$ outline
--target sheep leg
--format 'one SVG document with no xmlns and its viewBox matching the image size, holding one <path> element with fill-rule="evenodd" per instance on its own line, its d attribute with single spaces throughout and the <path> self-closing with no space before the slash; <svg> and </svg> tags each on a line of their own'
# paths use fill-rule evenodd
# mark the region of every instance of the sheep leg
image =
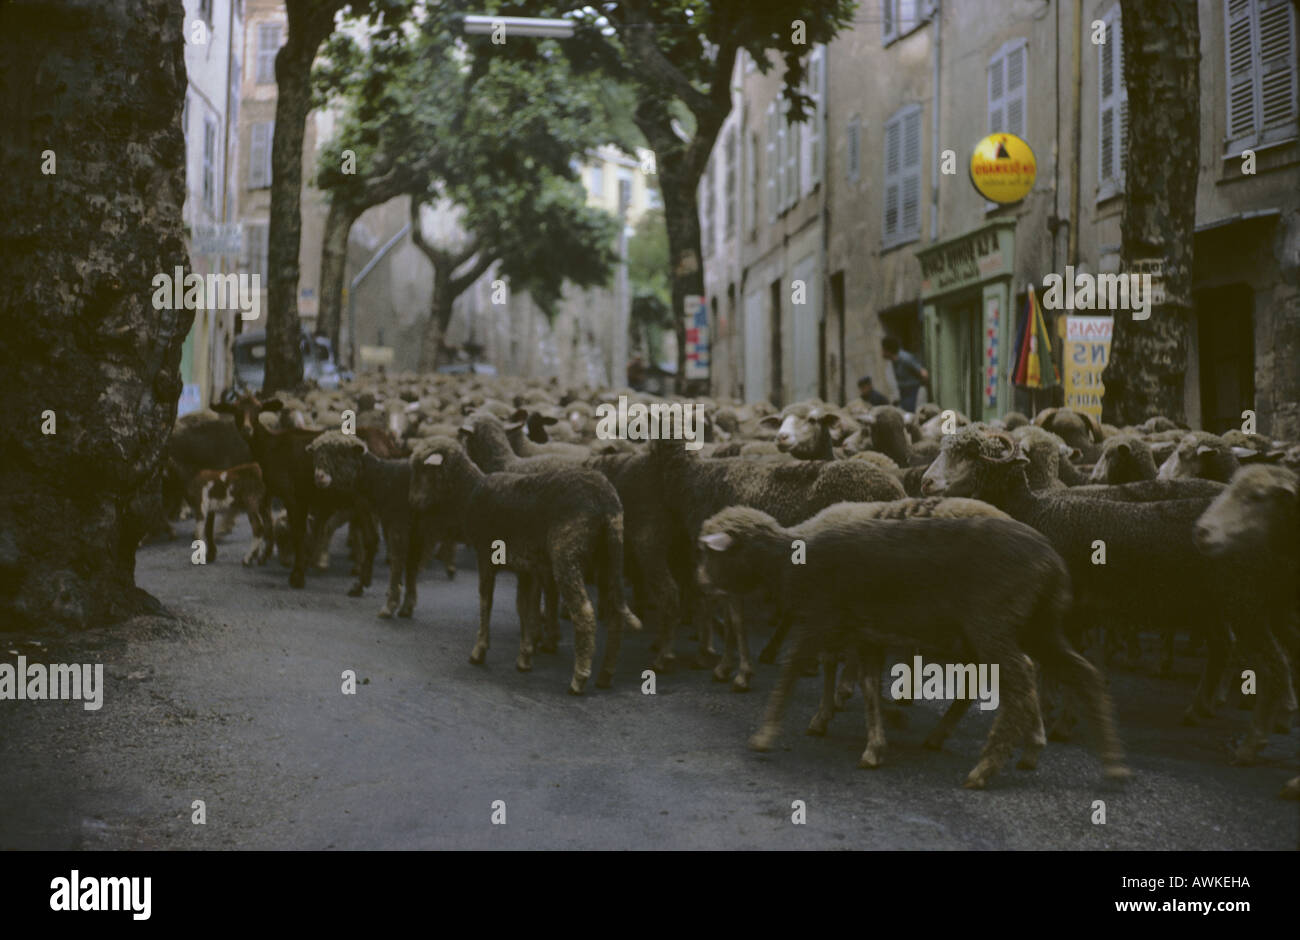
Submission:
<svg viewBox="0 0 1300 940">
<path fill-rule="evenodd" d="M 566 570 L 556 572 L 557 587 L 561 598 L 568 608 L 575 630 L 575 657 L 573 674 L 569 688 L 570 694 L 581 695 L 591 674 L 595 645 L 596 623 L 594 609 L 586 592 L 582 571 L 574 566 Z"/>
<path fill-rule="evenodd" d="M 412 616 L 417 600 L 417 582 L 424 546 L 424 539 L 418 524 L 410 527 L 408 534 L 408 540 L 405 552 L 404 579 L 404 597 L 396 615 L 407 619 Z"/>
<path fill-rule="evenodd" d="M 265 548 L 269 545 L 268 534 L 263 525 L 260 500 L 256 496 L 245 498 L 241 507 L 249 521 L 253 536 L 248 551 L 242 560 L 242 565 L 246 567 L 250 566 L 260 558 L 260 563 L 264 563 L 267 553 Z"/>
<path fill-rule="evenodd" d="M 1029 686 L 1030 703 L 1033 710 L 1033 725 L 1027 734 L 1020 759 L 1016 765 L 1018 769 L 1031 770 L 1036 769 L 1039 756 L 1046 745 L 1047 741 L 1038 691 L 1038 671 L 1032 660 L 1027 655 L 1025 659 L 1031 671 L 1033 679 Z"/>
<path fill-rule="evenodd" d="M 714 681 L 725 682 L 729 679 L 735 666 L 734 654 L 736 649 L 736 633 L 731 620 L 731 598 L 720 598 L 717 606 L 711 605 L 706 620 L 710 635 L 714 633 L 720 618 L 721 622 L 723 645 L 723 653 L 713 672 Z"/>
<path fill-rule="evenodd" d="M 456 561 L 455 563 L 456 542 L 449 540 L 444 540 L 438 547 L 436 555 L 436 559 L 443 564 L 448 580 L 454 580 L 457 572 Z"/>
<path fill-rule="evenodd" d="M 857 654 L 854 650 L 848 650 L 844 656 L 844 665 L 839 683 L 834 694 L 833 706 L 836 711 L 844 710 L 853 693 L 853 689 L 859 682 L 861 667 Z"/>
<path fill-rule="evenodd" d="M 979 651 L 979 662 L 1001 662 L 1000 677 L 1001 703 L 977 765 L 973 768 L 962 786 L 972 789 L 983 789 L 1008 760 L 1015 746 L 1021 742 L 1023 730 L 1032 726 L 1033 721 L 1031 692 L 1034 680 L 1033 672 L 1026 658 L 1017 652 L 1007 656 L 1000 656 L 994 651 L 986 648 Z"/>
<path fill-rule="evenodd" d="M 1161 678 L 1171 678 L 1174 673 L 1176 631 L 1171 628 L 1164 631 L 1162 635 L 1163 644 L 1162 649 L 1162 656 L 1158 673 Z"/>
<path fill-rule="evenodd" d="M 803 666 L 810 657 L 812 643 L 801 632 L 788 659 L 783 663 L 777 683 L 769 697 L 761 727 L 749 739 L 749 748 L 758 751 L 766 751 L 771 750 L 780 733 L 780 726 L 794 683 L 802 672 Z"/>
<path fill-rule="evenodd" d="M 776 629 L 772 636 L 760 652 L 759 657 L 760 662 L 766 664 L 774 663 L 790 629 L 791 619 L 789 612 L 782 608 L 778 610 Z"/>
<path fill-rule="evenodd" d="M 489 625 L 491 614 L 496 572 L 495 566 L 490 562 L 490 557 L 487 551 L 478 552 L 479 626 L 477 639 L 470 656 L 470 663 L 477 665 L 483 664 L 489 645 Z"/>
<path fill-rule="evenodd" d="M 520 628 L 520 646 L 516 664 L 517 671 L 527 672 L 532 670 L 533 645 L 537 629 L 535 616 L 537 595 L 536 587 L 537 575 L 520 571 L 517 576 L 516 605 Z"/>
<path fill-rule="evenodd" d="M 347 513 L 337 512 L 322 518 L 318 517 L 316 529 L 311 544 L 311 556 L 318 570 L 327 570 L 329 565 L 329 548 L 334 534 L 348 519 Z"/>
<path fill-rule="evenodd" d="M 837 674 L 840 657 L 828 652 L 824 652 L 819 655 L 823 669 L 823 679 L 822 694 L 818 709 L 805 732 L 813 736 L 824 736 L 829 722 L 833 716 Z"/>
<path fill-rule="evenodd" d="M 881 674 L 883 667 L 883 650 L 875 646 L 864 646 L 859 651 L 859 677 L 862 688 L 867 736 L 867 745 L 858 762 L 859 768 L 872 769 L 881 766 L 886 745 L 883 718 L 883 707 L 881 699 Z"/>
<path fill-rule="evenodd" d="M 1216 712 L 1214 702 L 1218 687 L 1225 674 L 1232 643 L 1225 626 L 1219 623 L 1211 624 L 1207 642 L 1207 658 L 1193 700 L 1183 714 L 1183 725 L 1197 725 L 1202 717 L 1213 717 Z"/>
<path fill-rule="evenodd" d="M 1123 779 L 1131 775 L 1123 763 L 1123 750 L 1114 723 L 1114 708 L 1101 673 L 1084 657 L 1069 647 L 1063 637 L 1058 634 L 1048 640 L 1036 657 L 1038 664 L 1044 671 L 1057 673 L 1063 683 L 1083 704 L 1089 718 L 1094 740 L 1102 762 L 1105 776 L 1112 779 Z"/>
<path fill-rule="evenodd" d="M 379 617 L 387 619 L 392 617 L 401 600 L 401 591 L 402 577 L 409 549 L 408 535 L 401 524 L 391 525 L 384 524 L 384 538 L 388 550 L 389 582 L 385 602 L 378 613 Z"/>
<path fill-rule="evenodd" d="M 202 536 L 206 549 L 206 560 L 213 563 L 217 557 L 217 547 L 213 532 L 215 518 L 217 514 L 217 510 L 211 509 L 203 516 L 203 525 Z"/>
<path fill-rule="evenodd" d="M 665 564 L 646 568 L 645 578 L 660 586 L 662 592 L 657 599 L 659 619 L 659 648 L 652 666 L 657 672 L 671 669 L 676 663 L 675 644 L 677 623 L 680 617 L 680 597 L 676 584 Z"/>
<path fill-rule="evenodd" d="M 307 508 L 295 499 L 285 500 L 290 530 L 290 537 L 293 554 L 293 564 L 289 581 L 292 588 L 300 589 L 305 586 Z"/>
<path fill-rule="evenodd" d="M 1245 660 L 1255 665 L 1257 678 L 1257 698 L 1250 726 L 1244 739 L 1235 751 L 1233 763 L 1239 765 L 1255 764 L 1259 751 L 1267 742 L 1276 706 L 1283 699 L 1287 665 L 1281 649 L 1266 624 L 1258 623 L 1241 630 L 1239 638 Z"/>
<path fill-rule="evenodd" d="M 347 594 L 351 596 L 361 596 L 365 588 L 369 587 L 372 583 L 374 560 L 376 556 L 379 540 L 379 535 L 374 520 L 368 511 L 358 511 L 353 520 L 357 526 L 361 542 L 360 574 L 358 580 Z"/>
<path fill-rule="evenodd" d="M 559 629 L 558 624 L 558 591 L 553 577 L 546 575 L 543 587 L 545 630 L 540 647 L 541 651 L 547 653 L 555 653 L 558 648 Z"/>
<path fill-rule="evenodd" d="M 928 749 L 937 750 L 942 749 L 943 743 L 951 734 L 972 704 L 972 700 L 968 697 L 953 699 L 939 721 L 923 741 L 923 746 Z"/>
<path fill-rule="evenodd" d="M 746 692 L 750 690 L 753 670 L 748 639 L 748 630 L 737 598 L 729 598 L 725 608 L 727 616 L 728 628 L 735 638 L 739 661 L 736 674 L 732 681 L 732 692 Z"/>
</svg>

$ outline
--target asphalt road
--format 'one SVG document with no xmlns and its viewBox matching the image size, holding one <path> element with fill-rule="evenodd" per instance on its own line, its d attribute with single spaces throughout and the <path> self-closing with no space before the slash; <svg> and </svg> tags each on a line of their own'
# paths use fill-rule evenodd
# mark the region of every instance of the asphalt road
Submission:
<svg viewBox="0 0 1300 940">
<path fill-rule="evenodd" d="M 642 694 L 640 673 L 651 658 L 646 633 L 627 638 L 614 688 L 575 698 L 565 693 L 572 662 L 571 631 L 556 656 L 538 655 L 533 673 L 517 673 L 513 578 L 498 578 L 494 641 L 485 667 L 469 665 L 477 611 L 472 557 L 463 554 L 461 575 L 449 584 L 440 570 L 427 570 L 414 620 L 380 620 L 378 590 L 350 599 L 341 533 L 330 572 L 309 574 L 306 590 L 293 591 L 275 560 L 262 569 L 240 567 L 248 527 L 242 522 L 212 566 L 191 566 L 187 540 L 145 547 L 138 556 L 137 579 L 179 618 L 142 618 L 116 628 L 62 637 L 0 634 L 0 662 L 103 662 L 106 678 L 104 706 L 94 713 L 75 702 L 0 701 L 0 849 L 778 848 L 783 849 L 1295 849 L 1300 843 L 1300 806 L 1275 797 L 1283 782 L 1300 771 L 1300 731 L 1274 736 L 1258 767 L 1230 767 L 1229 745 L 1244 729 L 1248 713 L 1231 708 L 1199 729 L 1179 724 L 1201 663 L 1181 657 L 1173 681 L 1120 671 L 1111 675 L 1120 729 L 1135 777 L 1120 788 L 1103 782 L 1095 755 L 1081 744 L 1050 742 L 1035 772 L 1007 768 L 985 792 L 962 790 L 992 718 L 972 708 L 941 753 L 920 747 L 940 711 L 934 702 L 898 710 L 884 767 L 869 772 L 855 766 L 865 741 L 859 695 L 821 739 L 802 734 L 816 704 L 819 680 L 801 681 L 779 749 L 760 755 L 745 748 L 778 668 L 760 665 L 752 694 L 737 694 L 699 670 L 660 675 L 655 696 Z M 357 671 L 356 695 L 340 692 L 345 669 Z M 505 825 L 492 824 L 493 801 L 505 801 Z M 206 824 L 192 823 L 194 800 L 205 801 Z M 806 824 L 791 822 L 796 799 L 806 806 Z M 1096 800 L 1105 801 L 1106 823 L 1093 823 Z"/>
</svg>

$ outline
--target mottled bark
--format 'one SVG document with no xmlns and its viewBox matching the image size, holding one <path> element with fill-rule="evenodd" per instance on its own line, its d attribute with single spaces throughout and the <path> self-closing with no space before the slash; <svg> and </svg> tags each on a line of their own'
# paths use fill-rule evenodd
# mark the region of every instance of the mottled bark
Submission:
<svg viewBox="0 0 1300 940">
<path fill-rule="evenodd" d="M 310 70 L 319 47 L 333 30 L 333 16 L 343 4 L 341 0 L 287 0 L 288 35 L 275 60 L 277 99 L 272 151 L 272 177 L 268 258 L 267 345 L 263 393 L 292 388 L 301 382 L 303 365 L 298 340 L 300 330 L 298 304 L 299 255 L 301 239 L 302 156 L 306 122 L 310 109 Z"/>
<path fill-rule="evenodd" d="M 1134 321 L 1128 312 L 1116 312 L 1110 360 L 1104 372 L 1103 420 L 1118 425 L 1137 424 L 1158 413 L 1180 422 L 1184 420 L 1184 380 L 1187 367 L 1196 195 L 1200 142 L 1199 35 L 1197 0 L 1122 0 L 1122 29 L 1125 51 L 1125 78 L 1130 119 L 1122 232 L 1121 265 L 1126 272 L 1135 259 L 1163 259 L 1165 303 L 1151 307 L 1148 320 Z"/>
<path fill-rule="evenodd" d="M 159 607 L 154 599 L 134 586 L 134 555 L 151 504 L 158 505 L 158 468 L 176 414 L 181 346 L 194 318 L 191 310 L 155 309 L 153 277 L 189 267 L 182 225 L 185 158 L 180 120 L 186 84 L 182 5 L 171 0 L 24 0 L 0 5 L 0 170 L 6 183 L 0 190 L 0 392 L 7 418 L 0 425 L 0 629 L 54 625 L 86 628 Z M 53 151 L 55 173 L 42 173 L 45 150 Z"/>
<path fill-rule="evenodd" d="M 322 240 L 319 310 L 315 334 L 329 338 L 337 356 L 341 357 L 340 340 L 343 291 L 346 282 L 347 250 L 350 231 L 359 214 L 351 206 L 340 201 L 332 202 L 328 215 Z"/>
</svg>

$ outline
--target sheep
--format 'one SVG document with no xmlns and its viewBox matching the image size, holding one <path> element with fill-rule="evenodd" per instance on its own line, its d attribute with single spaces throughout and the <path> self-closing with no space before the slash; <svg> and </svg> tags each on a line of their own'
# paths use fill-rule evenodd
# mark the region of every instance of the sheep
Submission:
<svg viewBox="0 0 1300 940">
<path fill-rule="evenodd" d="M 1149 445 L 1137 435 L 1124 433 L 1107 439 L 1089 477 L 1089 482 L 1095 484 L 1120 484 L 1157 479 L 1157 470 Z"/>
<path fill-rule="evenodd" d="M 575 661 L 568 692 L 581 695 L 591 674 L 596 628 L 595 614 L 585 588 L 584 571 L 593 569 L 600 580 L 602 605 L 612 611 L 606 648 L 596 686 L 604 689 L 611 684 L 624 629 L 641 630 L 640 620 L 626 607 L 623 592 L 623 511 L 614 488 L 601 473 L 577 467 L 564 467 L 528 474 L 482 472 L 471 460 L 459 443 L 447 437 L 423 441 L 411 458 L 410 504 L 418 510 L 455 514 L 464 538 L 477 554 L 479 583 L 479 631 L 469 662 L 483 665 L 489 645 L 489 625 L 497 567 L 507 567 L 517 573 L 517 608 L 521 622 L 520 649 L 515 666 L 521 671 L 530 671 L 536 627 L 533 616 L 542 579 L 554 578 L 575 625 Z"/>
<path fill-rule="evenodd" d="M 1157 478 L 1163 480 L 1194 477 L 1227 483 L 1240 467 L 1239 461 L 1231 448 L 1218 436 L 1207 432 L 1199 431 L 1187 433 L 1179 442 L 1174 450 L 1158 469 Z"/>
<path fill-rule="evenodd" d="M 764 417 L 760 423 L 763 427 L 776 432 L 776 447 L 780 453 L 786 453 L 797 459 L 822 461 L 836 459 L 832 446 L 840 442 L 841 420 L 836 412 L 818 405 L 797 404 L 788 407 L 779 415 Z"/>
<path fill-rule="evenodd" d="M 1069 448 L 1058 436 L 1035 425 L 1024 425 L 1010 435 L 1019 444 L 1029 461 L 1026 467 L 1026 475 L 1031 490 L 1064 489 L 1065 485 L 1060 476 L 1062 448 Z"/>
<path fill-rule="evenodd" d="M 1256 604 L 1250 587 L 1259 577 L 1245 564 L 1227 566 L 1211 564 L 1193 545 L 1194 523 L 1223 488 L 1207 481 L 1150 481 L 1122 486 L 1084 487 L 1035 493 L 1029 489 L 1024 470 L 1027 460 L 1009 436 L 968 429 L 947 438 L 941 455 L 927 472 L 922 491 L 932 495 L 970 496 L 986 500 L 1045 534 L 1070 568 L 1076 599 L 1068 620 L 1072 637 L 1090 622 L 1113 622 L 1151 625 L 1172 631 L 1211 617 L 1208 660 L 1194 699 L 1183 717 L 1189 723 L 1213 712 L 1213 693 L 1225 664 L 1230 626 L 1248 629 Z M 1105 545 L 1106 564 L 1094 563 L 1099 541 Z"/>
<path fill-rule="evenodd" d="M 355 502 L 355 512 L 377 515 L 381 525 L 388 554 L 390 577 L 386 599 L 378 614 L 380 618 L 411 617 L 417 600 L 416 582 L 423 545 L 423 521 L 409 508 L 410 463 L 407 458 L 381 458 L 370 452 L 366 444 L 357 436 L 330 431 L 313 440 L 306 449 L 313 459 L 314 479 L 317 487 Z M 375 545 L 366 543 L 361 564 L 362 572 L 372 566 Z M 402 595 L 403 576 L 405 580 L 405 599 Z"/>
<path fill-rule="evenodd" d="M 701 524 L 712 514 L 730 505 L 745 505 L 771 512 L 782 524 L 793 524 L 834 503 L 844 501 L 880 501 L 898 499 L 905 495 L 900 483 L 882 469 L 863 461 L 794 461 L 787 464 L 754 462 L 743 458 L 699 459 L 676 441 L 650 441 L 650 455 L 662 477 L 664 499 L 676 540 L 693 548 Z M 732 685 L 734 691 L 748 691 L 752 675 L 747 630 L 733 605 L 728 612 L 740 660 Z M 730 671 L 730 644 L 714 672 L 715 678 L 724 682 Z M 707 652 L 707 630 L 702 630 L 703 652 Z M 671 656 L 673 638 L 670 624 L 669 652 Z"/>
<path fill-rule="evenodd" d="M 796 645 L 771 696 L 759 731 L 749 739 L 751 748 L 765 752 L 773 747 L 800 661 L 817 649 L 853 648 L 861 658 L 868 741 L 858 766 L 879 767 L 884 746 L 879 684 L 885 648 L 920 645 L 950 657 L 956 652 L 978 663 L 999 663 L 1001 703 L 980 759 L 964 781 L 967 788 L 984 788 L 1023 739 L 1031 764 L 1046 742 L 1039 715 L 1032 657 L 1046 670 L 1057 672 L 1087 702 L 1100 739 L 1098 749 L 1108 778 L 1127 777 L 1109 698 L 1100 675 L 1065 641 L 1060 624 L 1071 594 L 1065 565 L 1040 534 L 1013 520 L 997 518 L 859 519 L 839 508 L 796 529 L 786 529 L 768 514 L 748 507 L 731 507 L 706 520 L 699 535 L 701 583 L 726 591 L 745 592 L 776 582 L 800 620 Z M 923 593 L 898 590 L 922 562 L 945 572 L 944 582 Z M 945 728 L 970 705 L 968 699 L 955 701 L 940 725 Z M 791 542 L 803 537 L 807 563 L 791 564 Z"/>
<path fill-rule="evenodd" d="M 508 441 L 513 451 L 520 457 L 552 456 L 577 461 L 585 460 L 591 454 L 586 446 L 555 441 L 536 443 L 528 438 L 525 432 L 530 413 L 525 409 L 518 409 L 511 414 L 504 427 Z"/>
<path fill-rule="evenodd" d="M 1073 449 L 1077 449 L 1085 463 L 1094 463 L 1100 451 L 1099 446 L 1104 441 L 1104 434 L 1096 418 L 1085 412 L 1062 408 L 1046 408 L 1035 417 L 1033 424 L 1055 434 Z"/>
<path fill-rule="evenodd" d="M 906 427 L 904 415 L 897 407 L 882 405 L 874 408 L 857 419 L 870 429 L 871 449 L 886 454 L 901 468 L 914 464 L 912 443 Z"/>
<path fill-rule="evenodd" d="M 1261 599 L 1265 615 L 1237 632 L 1237 644 L 1244 660 L 1257 671 L 1258 693 L 1251 730 L 1236 754 L 1239 761 L 1250 762 L 1266 741 L 1276 708 L 1295 711 L 1295 691 L 1291 684 L 1285 648 L 1296 654 L 1296 610 L 1300 592 L 1300 477 L 1286 468 L 1264 464 L 1241 468 L 1228 486 L 1200 516 L 1195 529 L 1196 546 L 1210 559 L 1242 559 L 1244 566 L 1264 566 L 1255 584 L 1267 594 Z M 1289 718 L 1282 724 L 1289 729 Z"/>
</svg>

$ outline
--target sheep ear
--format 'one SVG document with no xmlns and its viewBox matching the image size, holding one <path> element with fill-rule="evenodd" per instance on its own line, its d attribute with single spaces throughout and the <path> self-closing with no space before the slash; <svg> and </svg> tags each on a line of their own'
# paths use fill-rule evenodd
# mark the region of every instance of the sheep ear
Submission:
<svg viewBox="0 0 1300 940">
<path fill-rule="evenodd" d="M 764 417 L 759 421 L 759 425 L 765 428 L 776 429 L 780 427 L 781 419 L 779 415 L 769 415 Z"/>
<path fill-rule="evenodd" d="M 504 425 L 504 430 L 508 432 L 514 431 L 519 429 L 525 426 L 519 422 L 512 422 Z"/>
<path fill-rule="evenodd" d="M 1039 413 L 1034 419 L 1033 424 L 1040 427 L 1045 427 L 1060 409 L 1054 408 L 1046 408 Z"/>
<path fill-rule="evenodd" d="M 833 429 L 838 429 L 841 424 L 839 415 L 833 412 L 822 414 L 816 419 L 824 426 Z"/>
<path fill-rule="evenodd" d="M 1230 448 L 1233 455 L 1240 459 L 1254 456 L 1258 453 L 1254 449 L 1238 446 L 1234 446 Z M 1210 450 L 1213 448 L 1203 447 L 1197 451 L 1199 453 L 1205 450 Z"/>
<path fill-rule="evenodd" d="M 706 535 L 700 537 L 699 541 L 701 545 L 711 550 L 720 552 L 728 550 L 733 545 L 733 540 L 731 536 L 723 531 Z"/>
<path fill-rule="evenodd" d="M 272 399 L 260 403 L 259 408 L 259 412 L 279 411 L 283 409 L 284 404 L 280 399 Z"/>
<path fill-rule="evenodd" d="M 442 464 L 444 459 L 444 455 L 440 453 L 434 452 L 424 459 L 423 464 L 427 466 L 438 466 Z"/>
<path fill-rule="evenodd" d="M 1196 454 L 1199 456 L 1206 454 L 1211 454 L 1215 452 L 1215 448 L 1209 445 L 1202 444 L 1197 447 Z"/>
<path fill-rule="evenodd" d="M 541 420 L 544 425 L 553 425 L 557 424 L 559 419 L 549 416 L 547 416 L 542 418 Z"/>
</svg>

